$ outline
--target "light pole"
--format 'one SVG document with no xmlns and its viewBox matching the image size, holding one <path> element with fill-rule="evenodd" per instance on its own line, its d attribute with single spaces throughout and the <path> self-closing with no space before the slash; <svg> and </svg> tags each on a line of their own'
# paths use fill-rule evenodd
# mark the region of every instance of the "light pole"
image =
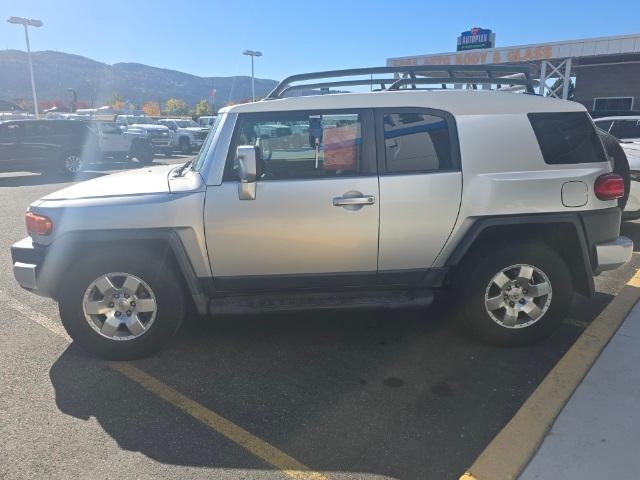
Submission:
<svg viewBox="0 0 640 480">
<path fill-rule="evenodd" d="M 43 21 L 35 19 L 30 19 L 19 17 L 10 17 L 6 22 L 14 24 L 19 24 L 24 26 L 25 36 L 27 48 L 29 68 L 30 72 L 32 91 L 34 107 L 34 112 L 37 119 L 39 115 L 36 93 L 31 54 L 29 38 L 28 31 L 28 26 L 37 27 L 43 26 Z"/>
<path fill-rule="evenodd" d="M 263 52 L 250 50 L 244 50 L 243 55 L 251 56 L 251 63 L 252 95 L 252 101 L 256 102 L 255 101 L 255 88 L 254 67 L 254 57 L 261 57 Z"/>
</svg>

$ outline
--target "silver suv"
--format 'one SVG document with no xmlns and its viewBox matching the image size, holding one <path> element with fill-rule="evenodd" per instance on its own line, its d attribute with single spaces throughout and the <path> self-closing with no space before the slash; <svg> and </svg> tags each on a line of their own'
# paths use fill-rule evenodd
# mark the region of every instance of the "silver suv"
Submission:
<svg viewBox="0 0 640 480">
<path fill-rule="evenodd" d="M 634 245 L 619 234 L 620 216 L 617 200 L 624 192 L 623 178 L 613 173 L 591 119 L 580 104 L 524 94 L 456 89 L 425 91 L 419 87 L 444 81 L 426 67 L 380 68 L 298 75 L 285 80 L 263 101 L 222 109 L 197 159 L 180 166 L 161 166 L 111 175 L 70 186 L 34 202 L 25 214 L 29 236 L 12 246 L 15 279 L 25 288 L 58 301 L 61 320 L 72 338 L 93 353 L 113 359 L 135 358 L 155 352 L 175 334 L 191 304 L 200 314 L 241 313 L 258 311 L 417 306 L 429 305 L 437 292 L 447 292 L 455 298 L 460 322 L 482 338 L 500 344 L 530 343 L 551 333 L 566 313 L 574 291 L 589 296 L 594 292 L 593 276 L 628 262 Z M 357 84 L 352 80 L 308 84 L 309 79 L 364 74 L 368 85 L 373 75 L 387 75 L 374 81 L 386 88 L 382 91 L 284 98 L 288 91 Z M 437 67 L 446 70 L 448 83 L 490 83 L 533 91 L 527 71 L 503 76 L 489 67 L 484 81 L 468 67 Z"/>
</svg>

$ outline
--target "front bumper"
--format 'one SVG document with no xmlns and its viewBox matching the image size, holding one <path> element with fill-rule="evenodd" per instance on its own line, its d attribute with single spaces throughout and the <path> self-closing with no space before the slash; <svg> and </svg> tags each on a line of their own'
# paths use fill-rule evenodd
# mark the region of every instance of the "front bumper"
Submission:
<svg viewBox="0 0 640 480">
<path fill-rule="evenodd" d="M 616 239 L 611 241 L 595 244 L 597 264 L 594 273 L 598 274 L 604 271 L 617 269 L 631 260 L 633 252 L 633 241 L 627 237 L 621 236 Z"/>
<path fill-rule="evenodd" d="M 40 293 L 40 289 L 38 285 L 38 277 L 45 259 L 47 248 L 33 244 L 31 237 L 27 237 L 11 245 L 11 251 L 14 277 L 21 287 L 36 293 Z"/>
</svg>

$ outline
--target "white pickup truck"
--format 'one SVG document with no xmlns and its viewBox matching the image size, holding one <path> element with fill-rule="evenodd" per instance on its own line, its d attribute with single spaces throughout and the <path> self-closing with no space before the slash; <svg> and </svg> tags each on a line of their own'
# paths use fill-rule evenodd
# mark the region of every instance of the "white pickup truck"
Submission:
<svg viewBox="0 0 640 480">
<path fill-rule="evenodd" d="M 170 118 L 158 120 L 158 124 L 168 127 L 172 134 L 171 146 L 171 150 L 177 150 L 186 155 L 191 154 L 194 149 L 199 150 L 207 136 L 209 130 L 200 126 L 192 120 L 188 119 Z"/>
</svg>

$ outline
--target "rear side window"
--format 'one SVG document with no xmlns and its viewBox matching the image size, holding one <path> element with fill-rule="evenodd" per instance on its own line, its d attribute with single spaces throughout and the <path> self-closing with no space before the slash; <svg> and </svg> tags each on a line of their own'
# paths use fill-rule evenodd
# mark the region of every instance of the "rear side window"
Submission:
<svg viewBox="0 0 640 480">
<path fill-rule="evenodd" d="M 582 163 L 605 162 L 606 158 L 603 147 L 598 137 L 595 129 L 586 112 L 564 112 L 562 113 L 529 113 L 528 117 L 532 126 L 540 147 L 545 163 L 550 164 L 577 164 Z"/>
<path fill-rule="evenodd" d="M 417 173 L 451 169 L 451 148 L 449 128 L 445 119 L 438 116 L 416 112 L 407 111 L 400 113 L 385 113 L 383 119 L 386 161 L 386 172 L 391 173 Z"/>
</svg>

